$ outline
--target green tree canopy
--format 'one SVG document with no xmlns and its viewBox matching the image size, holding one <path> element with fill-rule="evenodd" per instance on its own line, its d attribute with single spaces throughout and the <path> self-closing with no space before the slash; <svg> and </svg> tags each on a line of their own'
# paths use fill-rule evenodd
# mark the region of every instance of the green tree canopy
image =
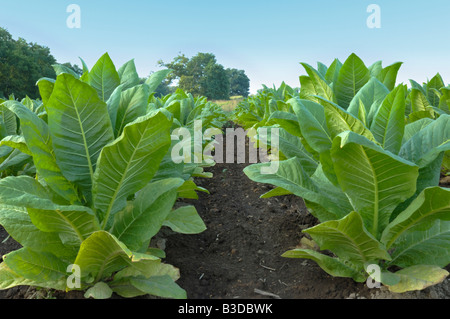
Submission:
<svg viewBox="0 0 450 319">
<path fill-rule="evenodd" d="M 249 80 L 243 70 L 229 69 L 225 69 L 222 65 L 217 63 L 215 55 L 211 53 L 199 53 L 190 59 L 181 53 L 173 59 L 172 62 L 166 63 L 161 60 L 157 62 L 161 66 L 169 68 L 173 70 L 167 79 L 167 85 L 177 80 L 179 88 L 194 95 L 198 95 L 205 96 L 210 99 L 229 99 L 230 95 L 239 95 L 248 96 L 249 84 Z"/>
<path fill-rule="evenodd" d="M 230 96 L 239 96 L 248 97 L 249 93 L 250 83 L 250 81 L 246 74 L 244 70 L 232 69 L 228 68 L 226 71 L 230 82 Z"/>
<path fill-rule="evenodd" d="M 158 65 L 162 67 L 166 67 L 171 69 L 174 71 L 166 77 L 165 83 L 169 85 L 171 83 L 175 80 L 180 80 L 181 76 L 186 75 L 186 70 L 187 64 L 190 60 L 185 55 L 180 53 L 179 55 L 174 58 L 172 62 L 168 63 L 163 62 L 165 61 L 160 60 L 158 61 Z"/>
<path fill-rule="evenodd" d="M 222 65 L 218 64 L 209 63 L 205 68 L 204 76 L 200 82 L 202 87 L 203 95 L 210 99 L 220 100 L 229 99 L 230 95 L 230 82 L 228 77 L 226 71 Z"/>
<path fill-rule="evenodd" d="M 56 62 L 55 58 L 50 54 L 50 49 L 35 43 L 27 43 L 25 39 L 21 38 L 14 40 L 9 32 L 5 28 L 0 28 L 0 96 L 7 97 L 12 94 L 17 98 L 22 98 L 28 95 L 31 98 L 39 98 L 39 91 L 36 82 L 43 77 L 49 77 L 54 78 L 56 75 L 52 67 Z"/>
</svg>

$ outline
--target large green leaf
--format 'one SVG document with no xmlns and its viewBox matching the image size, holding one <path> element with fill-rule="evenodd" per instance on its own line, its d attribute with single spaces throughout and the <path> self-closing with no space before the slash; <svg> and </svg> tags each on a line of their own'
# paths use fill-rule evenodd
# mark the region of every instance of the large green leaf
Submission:
<svg viewBox="0 0 450 319">
<path fill-rule="evenodd" d="M 390 91 L 394 89 L 399 69 L 403 63 L 401 62 L 396 62 L 382 69 L 377 76 L 377 77 Z"/>
<path fill-rule="evenodd" d="M 300 85 L 300 90 L 299 97 L 302 99 L 308 100 L 316 102 L 317 100 L 316 96 L 319 96 L 319 94 L 314 86 L 310 77 L 305 75 L 303 75 L 299 77 Z"/>
<path fill-rule="evenodd" d="M 364 221 L 365 227 L 377 238 L 388 223 L 392 212 L 396 206 L 412 196 L 416 190 L 415 184 L 418 176 L 418 167 L 407 161 L 384 150 L 380 147 L 362 136 L 351 132 L 345 132 L 335 138 L 331 153 L 337 178 L 342 189 L 350 199 L 356 211 L 360 213 Z"/>
<path fill-rule="evenodd" d="M 352 53 L 346 60 L 342 66 L 339 72 L 335 85 L 333 86 L 337 101 L 337 104 L 346 109 L 349 105 L 351 101 L 358 92 L 370 79 L 370 72 L 363 62 L 359 57 Z"/>
<path fill-rule="evenodd" d="M 57 209 L 53 210 L 39 209 L 28 208 L 28 213 L 33 223 L 36 227 L 45 232 L 54 232 L 58 234 L 64 244 L 68 246 L 77 247 L 88 237 L 94 232 L 100 229 L 97 221 L 93 213 L 87 210 L 82 210 L 83 206 L 79 207 L 75 206 L 68 206 L 61 210 Z"/>
<path fill-rule="evenodd" d="M 405 127 L 404 131 L 403 142 L 402 144 L 406 143 L 408 140 L 427 126 L 433 122 L 433 120 L 429 118 L 424 118 L 414 122 L 406 124 Z"/>
<path fill-rule="evenodd" d="M 173 70 L 171 69 L 163 69 L 165 70 L 160 70 L 151 74 L 145 83 L 149 86 L 149 91 L 151 92 L 155 92 L 157 88 L 161 83 Z"/>
<path fill-rule="evenodd" d="M 288 133 L 285 129 L 280 128 L 278 132 L 278 146 L 280 154 L 278 155 L 283 156 L 287 159 L 293 157 L 299 158 L 302 162 L 302 166 L 307 173 L 311 175 L 317 170 L 318 162 L 312 154 L 307 151 L 302 142 L 301 138 Z M 269 144 L 271 141 L 271 135 L 269 138 Z"/>
<path fill-rule="evenodd" d="M 369 71 L 370 71 L 371 77 L 375 77 L 376 78 L 381 72 L 383 68 L 382 65 L 382 61 L 380 60 L 378 60 L 368 67 Z"/>
<path fill-rule="evenodd" d="M 82 188 L 86 197 L 90 196 L 91 186 L 97 159 L 102 148 L 113 140 L 113 132 L 107 109 L 106 104 L 99 99 L 96 91 L 87 84 L 82 82 L 67 74 L 58 75 L 52 95 L 48 103 L 48 115 L 49 127 L 57 163 L 65 177 L 70 181 L 79 184 Z"/>
<path fill-rule="evenodd" d="M 0 104 L 0 139 L 2 139 L 7 136 L 12 135 L 16 135 L 17 133 L 17 125 L 16 118 L 13 112 L 11 112 L 7 107 L 3 106 L 8 103 L 12 103 L 14 101 L 8 101 L 3 104 Z"/>
<path fill-rule="evenodd" d="M 159 112 L 154 115 L 148 115 L 140 118 L 126 126 L 122 135 L 111 144 L 103 148 L 99 157 L 97 170 L 95 172 L 93 186 L 93 192 L 95 207 L 102 212 L 101 219 L 103 223 L 101 227 L 105 227 L 110 217 L 125 207 L 127 197 L 135 193 L 147 184 L 155 174 L 163 158 L 171 144 L 170 133 L 169 131 L 171 123 L 164 114 Z"/>
<path fill-rule="evenodd" d="M 146 258 L 140 260 L 125 268 L 118 272 L 114 276 L 114 280 L 111 284 L 111 287 L 116 286 L 116 282 L 133 277 L 143 276 L 147 278 L 154 276 L 162 276 L 167 275 L 175 281 L 180 278 L 180 273 L 179 269 L 169 264 L 163 263 L 162 264 L 161 260 L 153 256 L 146 255 Z M 161 258 L 165 257 L 164 253 L 163 256 L 158 256 Z"/>
<path fill-rule="evenodd" d="M 364 265 L 378 262 L 380 259 L 387 260 L 391 259 L 388 253 L 381 243 L 377 240 L 365 229 L 361 216 L 356 212 L 352 212 L 340 220 L 328 221 L 307 229 L 304 232 L 308 233 L 319 246 L 321 250 L 329 250 L 336 254 L 340 260 L 348 261 L 358 269 L 364 269 Z"/>
<path fill-rule="evenodd" d="M 11 147 L 16 149 L 23 153 L 28 155 L 32 155 L 32 154 L 28 148 L 25 139 L 22 135 L 10 135 L 3 138 L 0 142 L 0 147 L 5 146 Z"/>
<path fill-rule="evenodd" d="M 105 53 L 96 63 L 92 68 L 88 75 L 88 82 L 96 91 L 100 99 L 105 102 L 107 101 L 114 90 L 121 82 L 119 75 L 108 53 Z"/>
<path fill-rule="evenodd" d="M 298 120 L 295 114 L 294 114 L 290 112 L 278 111 L 274 111 L 270 116 L 268 121 L 270 122 L 274 122 L 279 125 L 284 129 L 291 134 L 295 136 L 300 137 L 302 136 L 301 133 Z"/>
<path fill-rule="evenodd" d="M 93 286 L 91 287 L 85 292 L 84 297 L 88 299 L 88 298 L 101 299 L 108 299 L 112 296 L 113 292 L 113 291 L 109 286 L 107 283 L 102 282 L 98 282 Z"/>
<path fill-rule="evenodd" d="M 128 298 L 149 294 L 166 298 L 186 298 L 186 292 L 174 282 L 180 278 L 179 270 L 171 265 L 149 260 L 150 261 L 146 261 L 146 267 L 128 267 L 120 271 L 114 276 L 114 280 L 110 283 L 110 287 L 118 294 L 123 297 Z"/>
<path fill-rule="evenodd" d="M 131 206 L 116 215 L 114 224 L 111 232 L 121 241 L 134 251 L 137 251 L 159 231 L 167 217 L 171 211 L 177 197 L 177 190 L 185 181 L 179 178 L 169 178 L 150 183 L 141 190 Z"/>
<path fill-rule="evenodd" d="M 18 286 L 33 286 L 40 287 L 51 288 L 59 290 L 64 290 L 66 286 L 66 280 L 62 279 L 54 281 L 43 281 L 45 282 L 31 280 L 24 277 L 16 273 L 7 266 L 5 262 L 1 262 L 0 265 L 0 290 L 12 288 Z"/>
<path fill-rule="evenodd" d="M 439 90 L 445 86 L 444 82 L 440 74 L 438 73 L 426 83 L 426 95 L 427 99 L 430 103 L 433 106 L 438 107 L 440 102 Z"/>
<path fill-rule="evenodd" d="M 162 225 L 169 227 L 174 231 L 179 233 L 188 234 L 197 234 L 202 232 L 206 230 L 206 226 L 196 210 L 195 206 L 190 205 L 180 207 L 170 212 L 164 221 Z"/>
<path fill-rule="evenodd" d="M 444 114 L 434 121 L 418 132 L 402 145 L 402 146 L 398 155 L 404 158 L 419 165 L 419 167 L 425 167 L 438 157 L 440 153 L 445 152 L 450 150 L 450 115 Z"/>
<path fill-rule="evenodd" d="M 318 95 L 333 102 L 336 102 L 336 99 L 334 93 L 332 89 L 328 84 L 323 76 L 316 70 L 313 67 L 306 63 L 301 63 L 301 64 L 305 69 L 311 81 L 312 87 L 313 85 L 314 91 L 310 93 L 312 93 L 312 95 Z"/>
<path fill-rule="evenodd" d="M 369 115 L 372 108 L 378 108 L 389 92 L 385 85 L 378 80 L 374 77 L 372 77 L 358 92 L 351 101 L 347 111 L 357 117 L 361 120 L 357 115 L 359 114 L 360 102 L 363 105 L 367 115 Z M 367 118 L 367 125 L 370 125 L 372 120 L 371 118 Z"/>
<path fill-rule="evenodd" d="M 410 93 L 409 95 L 411 103 L 412 110 L 413 112 L 426 111 L 429 106 L 430 108 L 430 104 L 426 96 L 421 90 L 416 88 L 412 88 Z"/>
<path fill-rule="evenodd" d="M 46 105 L 53 91 L 55 81 L 54 79 L 46 78 L 42 78 L 38 80 L 37 85 L 39 89 L 40 95 L 43 103 Z"/>
<path fill-rule="evenodd" d="M 417 265 L 402 269 L 394 274 L 400 278 L 400 280 L 397 284 L 389 286 L 388 287 L 391 292 L 398 293 L 403 293 L 408 291 L 421 290 L 430 286 L 437 284 L 442 281 L 447 277 L 449 273 L 445 270 L 439 267 L 431 265 Z"/>
<path fill-rule="evenodd" d="M 89 67 L 88 67 L 86 62 L 80 57 L 79 58 L 82 65 L 82 69 L 83 73 L 84 74 L 89 72 Z"/>
<path fill-rule="evenodd" d="M 0 202 L 4 205 L 32 208 L 45 209 L 51 209 L 59 206 L 52 202 L 51 194 L 35 179 L 29 176 L 21 175 L 23 176 L 9 176 L 0 180 Z"/>
<path fill-rule="evenodd" d="M 324 107 L 325 116 L 327 125 L 331 138 L 334 139 L 338 135 L 343 132 L 347 131 L 351 131 L 363 136 L 372 141 L 376 141 L 374 137 L 370 130 L 364 125 L 364 123 L 353 115 L 349 113 L 338 105 L 329 101 L 319 98 L 321 103 Z"/>
<path fill-rule="evenodd" d="M 131 60 L 127 62 L 118 69 L 118 73 L 120 80 L 120 84 L 123 85 L 123 89 L 125 90 L 129 88 L 133 87 L 139 84 L 140 83 L 140 79 L 135 66 L 134 59 Z"/>
<path fill-rule="evenodd" d="M 57 163 L 48 126 L 45 122 L 21 103 L 14 101 L 9 101 L 4 104 L 20 119 L 22 133 L 28 147 L 33 157 L 34 164 L 36 168 L 38 176 L 44 180 L 52 190 L 65 199 L 70 203 L 74 203 L 78 202 L 78 197 L 74 185 L 67 180 L 62 173 Z"/>
<path fill-rule="evenodd" d="M 386 150 L 396 154 L 399 152 L 402 142 L 405 124 L 405 86 L 400 85 L 386 96 L 374 118 L 370 129 L 378 143 Z"/>
<path fill-rule="evenodd" d="M 71 68 L 65 65 L 59 64 L 53 64 L 52 66 L 57 76 L 61 75 L 62 74 L 69 74 L 78 79 L 79 78 L 79 74 L 77 73 Z"/>
<path fill-rule="evenodd" d="M 117 119 L 118 112 L 122 96 L 122 93 L 124 89 L 124 84 L 121 84 L 114 90 L 110 97 L 106 102 L 109 115 L 111 123 L 112 123 L 113 130 L 116 131 L 115 126 Z M 116 133 L 114 137 L 117 137 Z"/>
<path fill-rule="evenodd" d="M 142 276 L 133 278 L 130 279 L 130 283 L 135 287 L 145 293 L 165 298 L 186 299 L 187 297 L 186 291 L 177 285 L 170 276 L 166 275 L 162 276 L 153 276 L 149 278 L 146 278 Z"/>
<path fill-rule="evenodd" d="M 435 160 L 426 166 L 419 169 L 419 175 L 416 182 L 416 191 L 414 195 L 396 207 L 391 217 L 391 221 L 396 217 L 411 204 L 411 203 L 425 188 L 438 186 L 439 184 L 441 169 L 441 167 L 444 154 L 442 152 Z"/>
<path fill-rule="evenodd" d="M 73 255 L 74 251 L 72 251 L 62 244 L 60 237 L 57 233 L 44 232 L 38 229 L 32 222 L 26 208 L 14 206 L 0 205 L 0 223 L 12 238 L 22 245 L 23 247 L 27 247 L 35 251 L 45 251 L 54 254 L 55 256 L 65 258 Z"/>
<path fill-rule="evenodd" d="M 358 282 L 364 282 L 366 279 L 366 277 L 362 271 L 351 266 L 336 258 L 328 256 L 313 250 L 305 249 L 295 249 L 285 252 L 281 257 L 292 258 L 300 258 L 309 259 L 314 261 L 326 272 L 332 276 L 337 277 L 349 277 L 353 279 Z"/>
<path fill-rule="evenodd" d="M 317 62 L 317 71 L 320 75 L 320 77 L 321 75 L 323 79 L 324 78 L 327 72 L 328 68 L 325 64 L 321 62 Z"/>
<path fill-rule="evenodd" d="M 51 198 L 51 194 L 36 180 L 27 176 L 20 176 L 18 177 L 10 177 L 0 180 L 0 201 L 5 205 L 23 207 L 28 208 L 28 213 L 34 225 L 41 230 L 45 232 L 58 232 L 64 242 L 73 245 L 78 245 L 94 231 L 100 229 L 92 211 L 88 207 L 72 205 L 59 205 L 54 203 Z"/>
<path fill-rule="evenodd" d="M 342 64 L 340 60 L 335 58 L 328 68 L 326 73 L 325 76 L 326 81 L 330 84 L 335 84 L 339 75 L 340 69 L 342 68 Z"/>
<path fill-rule="evenodd" d="M 430 187 L 421 192 L 417 198 L 384 229 L 381 240 L 388 248 L 392 246 L 400 235 L 413 227 L 418 227 L 418 225 L 423 225 L 424 229 L 430 228 L 432 226 L 435 219 L 439 219 L 450 220 L 450 190 L 439 187 Z"/>
<path fill-rule="evenodd" d="M 81 271 L 81 278 L 90 281 L 92 278 L 96 282 L 111 275 L 111 274 L 135 263 L 139 263 L 143 259 L 155 260 L 159 259 L 153 256 L 134 253 L 129 249 L 113 235 L 105 231 L 96 231 L 82 243 L 78 254 L 74 263 L 80 267 Z"/>
<path fill-rule="evenodd" d="M 398 266 L 403 268 L 418 264 L 435 265 L 441 267 L 446 267 L 450 262 L 450 221 L 446 221 L 438 219 L 432 222 L 432 227 L 426 230 L 422 230 L 420 226 L 415 231 L 415 227 L 411 227 L 395 240 L 394 248 L 395 248 L 391 254 L 392 259 L 389 264 Z"/>
<path fill-rule="evenodd" d="M 53 282 L 65 277 L 67 274 L 66 270 L 68 265 L 67 263 L 61 260 L 52 254 L 45 252 L 37 252 L 27 248 L 21 248 L 21 249 L 11 252 L 3 256 L 3 260 L 9 268 L 19 275 L 27 279 L 43 283 L 47 281 Z"/>
<path fill-rule="evenodd" d="M 173 178 L 178 177 L 186 180 L 192 176 L 188 175 L 184 172 L 185 165 L 183 162 L 179 163 L 175 163 L 172 157 L 172 149 L 174 145 L 179 142 L 174 140 L 171 145 L 168 151 L 163 158 L 157 171 L 152 180 L 153 181 L 169 178 Z"/>
<path fill-rule="evenodd" d="M 144 85 L 139 85 L 126 90 L 122 91 L 119 104 L 117 109 L 116 120 L 114 128 L 115 132 L 115 136 L 119 136 L 122 132 L 125 126 L 135 120 L 139 117 L 145 115 L 147 111 L 148 100 L 150 92 L 147 85 L 143 84 Z"/>
<path fill-rule="evenodd" d="M 192 178 L 184 182 L 178 189 L 178 196 L 179 198 L 192 199 L 199 199 L 198 195 L 196 191 L 202 191 L 206 193 L 210 192 L 206 189 L 195 184 L 195 183 Z"/>
<path fill-rule="evenodd" d="M 310 101 L 294 98 L 287 101 L 292 107 L 297 116 L 302 135 L 306 139 L 306 143 L 316 152 L 320 153 L 331 149 L 332 139 L 328 130 L 325 117 L 324 107 L 317 103 Z"/>
<path fill-rule="evenodd" d="M 448 114 L 450 114 L 450 88 L 448 87 L 444 87 L 440 90 L 442 93 L 442 95 L 439 102 L 439 109 L 443 111 Z"/>
<path fill-rule="evenodd" d="M 243 172 L 252 180 L 259 183 L 265 183 L 277 186 L 309 201 L 320 205 L 327 208 L 327 214 L 322 216 L 316 216 L 322 221 L 333 219 L 338 219 L 348 214 L 353 209 L 345 195 L 340 189 L 334 186 L 328 181 L 319 168 L 314 175 L 310 177 L 308 173 L 303 169 L 301 161 L 298 158 L 294 157 L 287 160 L 281 161 L 277 163 L 278 169 L 274 172 L 270 174 L 262 174 L 262 169 L 272 164 L 270 163 L 254 164 L 246 167 Z"/>
<path fill-rule="evenodd" d="M 2 159 L 2 161 L 0 165 L 0 172 L 5 170 L 10 169 L 14 172 L 18 172 L 23 170 L 25 165 L 29 164 L 32 160 L 31 156 L 27 154 L 23 153 L 18 149 L 12 149 L 12 151 L 11 152 L 11 148 L 4 145 L 5 146 L 2 146 L 7 148 L 3 150 L 8 152 L 6 156 L 6 157 Z"/>
</svg>

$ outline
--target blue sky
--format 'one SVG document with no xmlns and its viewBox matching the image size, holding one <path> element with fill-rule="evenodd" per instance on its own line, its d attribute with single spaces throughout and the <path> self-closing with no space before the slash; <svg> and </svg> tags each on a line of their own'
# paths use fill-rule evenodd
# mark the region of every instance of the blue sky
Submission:
<svg viewBox="0 0 450 319">
<path fill-rule="evenodd" d="M 53 56 L 61 63 L 70 62 L 80 65 L 78 57 L 82 57 L 90 68 L 103 53 L 108 52 L 118 68 L 127 61 L 134 58 L 139 74 L 143 77 L 159 69 L 156 62 L 161 59 L 168 62 L 181 52 L 190 58 L 199 52 L 209 52 L 215 54 L 218 62 L 227 68 L 244 69 L 251 81 L 251 92 L 255 93 L 262 85 L 277 86 L 283 81 L 292 86 L 299 86 L 298 77 L 305 73 L 299 62 L 305 62 L 315 66 L 318 60 L 328 65 L 337 57 L 343 62 L 351 53 L 356 53 L 368 65 L 381 59 L 384 67 L 398 61 L 404 62 L 399 73 L 398 80 L 405 83 L 412 78 L 420 83 L 440 72 L 446 83 L 450 83 L 450 44 L 448 40 L 450 0 L 417 1 L 413 0 L 318 0 L 314 1 L 294 0 L 229 0 L 225 1 L 183 0 L 148 1 L 140 0 L 117 1 L 109 0 L 39 0 L 0 0 L 0 26 L 8 29 L 15 39 L 19 37 L 49 47 Z M 65 22 L 70 14 L 65 11 L 70 4 L 78 4 L 81 10 L 81 29 L 69 29 Z M 371 13 L 366 12 L 369 4 L 377 4 L 381 10 L 381 29 L 369 29 L 366 22 Z"/>
</svg>

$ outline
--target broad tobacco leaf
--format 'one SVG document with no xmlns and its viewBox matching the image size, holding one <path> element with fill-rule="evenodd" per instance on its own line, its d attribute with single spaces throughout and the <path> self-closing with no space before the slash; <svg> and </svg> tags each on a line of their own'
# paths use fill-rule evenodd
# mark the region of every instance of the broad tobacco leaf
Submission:
<svg viewBox="0 0 450 319">
<path fill-rule="evenodd" d="M 416 190 L 415 185 L 418 175 L 418 166 L 390 153 L 363 137 L 352 132 L 345 132 L 335 138 L 331 154 L 339 184 L 342 189 L 350 199 L 355 210 L 361 214 L 366 228 L 378 239 L 388 222 L 395 207 L 413 195 Z"/>
<path fill-rule="evenodd" d="M 141 117 L 126 126 L 122 135 L 112 143 L 102 149 L 99 157 L 96 171 L 93 180 L 93 189 L 94 205 L 101 213 L 98 219 L 102 221 L 102 227 L 105 227 L 109 222 L 109 218 L 121 210 L 126 207 L 126 200 L 128 196 L 135 193 L 142 188 L 152 179 L 158 168 L 171 143 L 170 136 L 170 130 L 171 123 L 164 114 L 159 112 L 154 115 L 149 115 Z"/>
<path fill-rule="evenodd" d="M 49 128 L 57 163 L 63 174 L 69 181 L 80 185 L 85 196 L 89 200 L 94 172 L 95 172 L 97 159 L 103 147 L 114 140 L 112 127 L 108 113 L 106 104 L 98 97 L 97 93 L 92 87 L 68 74 L 61 74 L 57 78 L 53 92 L 48 102 L 48 116 Z"/>
</svg>

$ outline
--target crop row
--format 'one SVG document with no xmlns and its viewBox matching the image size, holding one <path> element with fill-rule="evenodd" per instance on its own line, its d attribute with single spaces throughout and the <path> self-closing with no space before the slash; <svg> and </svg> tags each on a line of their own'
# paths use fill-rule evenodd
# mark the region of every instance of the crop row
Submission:
<svg viewBox="0 0 450 319">
<path fill-rule="evenodd" d="M 204 163 L 177 163 L 172 160 L 171 150 L 176 142 L 171 139 L 172 131 L 181 127 L 193 131 L 194 120 L 202 120 L 204 130 L 210 127 L 221 128 L 226 118 L 221 108 L 201 97 L 197 98 L 180 90 L 164 98 L 156 98 L 153 92 L 171 70 L 164 70 L 154 73 L 143 83 L 139 79 L 133 59 L 117 70 L 109 56 L 105 53 L 89 71 L 85 63 L 81 77 L 62 65 L 55 65 L 56 79 L 43 78 L 37 82 L 42 100 L 29 99 L 1 101 L 1 138 L 0 223 L 22 247 L 3 256 L 3 261 L 0 265 L 0 290 L 25 285 L 65 290 L 83 290 L 86 297 L 107 298 L 115 293 L 126 298 L 149 294 L 167 298 L 186 298 L 186 291 L 175 283 L 180 276 L 178 268 L 163 262 L 166 252 L 150 244 L 163 226 L 171 228 L 174 232 L 189 234 L 201 233 L 206 228 L 194 206 L 183 204 L 178 199 L 197 198 L 197 191 L 208 191 L 195 185 L 195 178 L 211 177 L 209 173 L 203 171 Z"/>
<path fill-rule="evenodd" d="M 278 157 L 277 170 L 269 173 L 263 171 L 270 163 L 251 164 L 243 171 L 251 180 L 276 186 L 262 198 L 292 194 L 303 198 L 309 211 L 319 220 L 319 224 L 304 231 L 305 236 L 298 248 L 287 251 L 283 257 L 311 259 L 332 276 L 353 278 L 357 282 L 372 280 L 385 285 L 393 292 L 419 290 L 442 281 L 449 273 L 444 269 L 450 262 L 450 190 L 439 186 L 440 175 L 450 170 L 450 89 L 438 74 L 422 85 L 412 80 L 410 86 L 395 83 L 401 62 L 385 67 L 379 61 L 368 67 L 353 53 L 343 63 L 336 59 L 329 67 L 318 62 L 317 69 L 303 62 L 307 75 L 300 76 L 301 89 L 294 89 L 283 83 L 278 89 L 266 87 L 240 104 L 234 112 L 235 121 L 253 133 L 250 137 L 258 143 L 268 144 Z M 261 133 L 263 128 L 273 133 L 267 137 Z"/>
</svg>

